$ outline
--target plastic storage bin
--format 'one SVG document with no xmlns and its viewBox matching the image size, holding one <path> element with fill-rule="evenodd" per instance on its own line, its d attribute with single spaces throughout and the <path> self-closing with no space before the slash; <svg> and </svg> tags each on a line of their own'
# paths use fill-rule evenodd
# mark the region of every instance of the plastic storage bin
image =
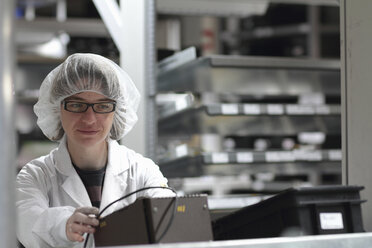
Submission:
<svg viewBox="0 0 372 248">
<path fill-rule="evenodd" d="M 247 206 L 228 215 L 220 218 L 212 222 L 214 239 L 219 240 L 274 237 L 285 236 L 328 234 L 345 233 L 364 232 L 361 213 L 361 203 L 365 201 L 360 199 L 360 191 L 365 187 L 359 186 L 339 186 L 323 186 L 292 188 L 284 191 L 272 197 L 253 205 Z"/>
</svg>

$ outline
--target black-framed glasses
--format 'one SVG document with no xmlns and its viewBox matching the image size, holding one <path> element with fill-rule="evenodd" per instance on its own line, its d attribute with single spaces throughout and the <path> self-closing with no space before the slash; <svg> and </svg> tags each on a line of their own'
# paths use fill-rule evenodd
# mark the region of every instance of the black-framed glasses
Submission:
<svg viewBox="0 0 372 248">
<path fill-rule="evenodd" d="M 88 103 L 76 101 L 63 101 L 64 109 L 67 111 L 75 113 L 82 113 L 87 111 L 89 107 L 93 107 L 92 108 L 95 113 L 105 114 L 106 113 L 110 113 L 114 111 L 115 111 L 116 103 L 114 102 L 108 102 Z"/>
</svg>

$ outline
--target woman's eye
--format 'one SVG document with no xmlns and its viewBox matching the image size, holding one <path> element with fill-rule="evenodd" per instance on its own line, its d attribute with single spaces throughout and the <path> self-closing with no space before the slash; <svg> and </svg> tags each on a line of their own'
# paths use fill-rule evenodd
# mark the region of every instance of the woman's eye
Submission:
<svg viewBox="0 0 372 248">
<path fill-rule="evenodd" d="M 76 112 L 80 111 L 85 108 L 85 104 L 84 103 L 74 102 L 68 102 L 66 106 L 67 110 L 70 110 Z"/>
<path fill-rule="evenodd" d="M 110 108 L 109 104 L 100 104 L 97 106 L 98 108 L 103 110 L 108 109 Z"/>
<path fill-rule="evenodd" d="M 70 107 L 75 108 L 81 108 L 83 105 L 84 104 L 78 103 L 70 103 Z"/>
</svg>

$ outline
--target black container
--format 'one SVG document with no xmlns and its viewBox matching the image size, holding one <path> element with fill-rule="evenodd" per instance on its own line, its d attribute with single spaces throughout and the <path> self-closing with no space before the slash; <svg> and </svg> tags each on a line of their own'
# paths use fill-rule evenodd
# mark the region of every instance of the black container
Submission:
<svg viewBox="0 0 372 248">
<path fill-rule="evenodd" d="M 209 241 L 213 239 L 210 215 L 208 209 L 207 195 L 189 195 L 181 197 L 147 198 L 138 198 L 135 202 L 100 219 L 100 223 L 96 230 L 94 237 L 96 246 L 109 246 L 130 245 L 160 243 L 188 242 L 201 241 Z"/>
<path fill-rule="evenodd" d="M 291 188 L 256 204 L 248 206 L 216 220 L 212 222 L 214 239 L 219 240 L 256 238 L 287 236 L 328 234 L 347 233 L 364 232 L 361 211 L 361 203 L 365 201 L 360 199 L 360 191 L 365 187 L 359 186 L 343 186 L 323 186 L 309 187 Z"/>
</svg>

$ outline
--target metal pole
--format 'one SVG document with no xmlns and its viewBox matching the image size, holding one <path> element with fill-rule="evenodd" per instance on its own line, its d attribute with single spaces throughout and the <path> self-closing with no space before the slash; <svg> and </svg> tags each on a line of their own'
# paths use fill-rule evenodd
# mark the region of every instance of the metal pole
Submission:
<svg viewBox="0 0 372 248">
<path fill-rule="evenodd" d="M 0 3 L 0 155 L 0 217 L 0 233 L 1 247 L 16 247 L 15 228 L 14 193 L 14 184 L 16 168 L 16 161 L 15 157 L 16 143 L 13 114 L 14 113 L 13 86 L 13 73 L 14 61 L 13 38 L 13 27 L 14 5 L 15 1 L 11 0 L 1 0 Z"/>
<path fill-rule="evenodd" d="M 155 37 L 156 23 L 156 7 L 155 0 L 148 0 L 145 9 L 145 14 L 146 18 L 145 23 L 145 70 L 145 88 L 144 92 L 146 95 L 146 108 L 145 117 L 146 115 L 145 124 L 145 154 L 151 158 L 155 160 L 156 158 L 157 136 L 157 108 L 155 99 L 156 95 L 156 56 L 157 58 L 156 51 Z"/>
<path fill-rule="evenodd" d="M 153 93 L 155 88 L 154 84 L 155 50 L 154 40 L 155 20 L 155 0 L 120 0 L 120 8 L 115 0 L 106 1 L 94 0 L 93 1 L 113 39 L 120 52 L 120 65 L 130 76 L 133 80 L 141 95 L 141 102 L 137 112 L 138 116 L 138 122 L 130 133 L 121 142 L 136 151 L 147 156 L 153 157 L 155 153 L 155 128 L 154 124 L 156 107 Z"/>
<path fill-rule="evenodd" d="M 372 25 L 372 19 L 370 14 L 372 10 L 372 2 L 369 0 L 341 0 L 340 5 L 341 41 L 341 80 L 342 120 L 342 152 L 343 156 L 342 160 L 343 184 L 350 185 L 362 185 L 366 188 L 361 192 L 361 197 L 368 201 L 362 204 L 363 222 L 366 231 L 372 231 L 372 179 L 371 181 L 372 169 L 371 163 L 372 157 L 371 151 L 372 143 L 372 128 L 371 124 L 372 120 L 371 97 L 372 86 L 371 81 L 372 74 L 371 70 L 372 54 L 370 47 L 372 40 L 372 33 L 370 32 Z"/>
<path fill-rule="evenodd" d="M 319 25 L 320 21 L 319 6 L 308 6 L 308 20 L 310 27 L 310 32 L 308 35 L 308 57 L 316 59 L 320 58 L 320 51 L 321 47 L 320 36 Z"/>
<path fill-rule="evenodd" d="M 155 127 L 155 102 L 154 98 L 155 86 L 154 70 L 155 62 L 155 40 L 154 36 L 155 24 L 155 16 L 154 18 L 155 7 L 154 0 L 121 0 L 120 5 L 123 23 L 122 35 L 123 39 L 123 49 L 120 55 L 121 66 L 125 69 L 132 78 L 136 85 L 141 95 L 141 102 L 137 113 L 139 120 L 131 132 L 123 138 L 123 143 L 132 149 L 149 157 L 154 158 L 155 144 L 156 134 Z"/>
</svg>

